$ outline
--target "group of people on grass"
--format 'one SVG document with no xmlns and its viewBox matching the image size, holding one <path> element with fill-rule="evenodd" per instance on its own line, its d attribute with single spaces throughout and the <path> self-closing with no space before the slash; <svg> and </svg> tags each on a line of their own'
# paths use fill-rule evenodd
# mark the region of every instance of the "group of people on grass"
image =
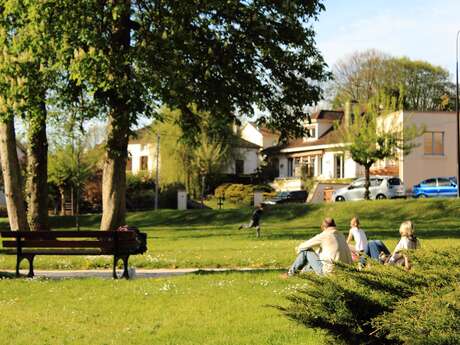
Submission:
<svg viewBox="0 0 460 345">
<path fill-rule="evenodd" d="M 400 226 L 399 232 L 401 237 L 392 254 L 381 240 L 368 240 L 365 232 L 360 226 L 360 222 L 358 217 L 353 217 L 350 222 L 350 230 L 347 238 L 336 228 L 336 224 L 333 218 L 325 218 L 321 225 L 321 233 L 302 243 L 296 248 L 297 256 L 294 262 L 288 271 L 287 276 L 291 276 L 301 272 L 313 271 L 321 275 L 330 273 L 333 269 L 334 263 L 339 262 L 350 265 L 353 261 L 357 261 L 360 268 L 368 264 L 367 258 L 369 258 L 382 264 L 400 265 L 409 270 L 411 266 L 408 256 L 404 252 L 404 250 L 420 248 L 420 244 L 415 235 L 415 228 L 413 222 L 409 220 L 403 222 Z M 241 225 L 238 229 L 247 228 L 255 228 L 257 237 L 260 237 L 260 221 L 263 210 L 262 205 L 258 205 L 252 215 L 250 223 L 246 225 Z"/>
<path fill-rule="evenodd" d="M 287 273 L 288 277 L 300 272 L 313 271 L 320 275 L 332 272 L 335 263 L 340 262 L 346 264 L 350 264 L 354 261 L 358 261 L 361 268 L 367 264 L 367 258 L 370 258 L 382 264 L 387 264 L 400 265 L 409 270 L 411 266 L 408 256 L 404 252 L 404 250 L 420 248 L 420 244 L 415 235 L 415 229 L 412 221 L 404 221 L 400 226 L 399 232 L 401 237 L 392 254 L 381 240 L 368 240 L 364 230 L 360 228 L 360 223 L 358 217 L 353 217 L 350 222 L 350 230 L 347 240 L 341 232 L 337 230 L 334 219 L 330 218 L 325 218 L 321 225 L 322 232 L 310 239 L 300 244 L 297 248 L 297 257 Z"/>
</svg>

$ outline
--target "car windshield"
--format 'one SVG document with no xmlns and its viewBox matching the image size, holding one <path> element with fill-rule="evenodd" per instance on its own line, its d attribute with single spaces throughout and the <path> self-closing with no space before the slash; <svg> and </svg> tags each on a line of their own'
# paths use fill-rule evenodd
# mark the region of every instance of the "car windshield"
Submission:
<svg viewBox="0 0 460 345">
<path fill-rule="evenodd" d="M 401 184 L 401 180 L 398 178 L 390 178 L 388 181 L 389 185 L 394 186 L 402 185 Z"/>
</svg>

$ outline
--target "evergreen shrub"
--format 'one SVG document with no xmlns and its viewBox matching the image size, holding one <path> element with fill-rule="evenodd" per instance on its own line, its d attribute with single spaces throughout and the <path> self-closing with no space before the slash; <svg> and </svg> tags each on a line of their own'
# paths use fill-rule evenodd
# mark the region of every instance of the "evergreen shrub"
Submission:
<svg viewBox="0 0 460 345">
<path fill-rule="evenodd" d="M 413 265 L 412 271 L 407 272 L 402 267 L 374 264 L 360 271 L 352 266 L 337 265 L 335 272 L 329 276 L 321 277 L 310 273 L 302 276 L 306 283 L 287 298 L 290 302 L 287 307 L 277 307 L 288 317 L 310 328 L 325 330 L 331 335 L 331 344 L 426 344 L 441 345 L 460 344 L 460 264 L 459 247 L 440 251 L 418 250 L 410 254 Z"/>
</svg>

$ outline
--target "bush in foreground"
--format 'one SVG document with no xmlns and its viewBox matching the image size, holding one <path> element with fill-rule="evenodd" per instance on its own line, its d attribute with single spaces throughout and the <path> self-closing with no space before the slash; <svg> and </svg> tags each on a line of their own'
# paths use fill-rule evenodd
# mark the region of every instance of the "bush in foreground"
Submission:
<svg viewBox="0 0 460 345">
<path fill-rule="evenodd" d="M 308 327 L 326 330 L 334 339 L 333 343 L 355 344 L 460 344 L 460 283 L 460 259 L 458 255 L 459 247 L 433 253 L 421 250 L 413 253 L 414 270 L 407 272 L 400 267 L 377 265 L 359 271 L 352 267 L 338 267 L 335 273 L 327 277 L 319 277 L 312 274 L 305 275 L 306 284 L 289 297 L 290 305 L 280 308 L 287 316 Z"/>
</svg>

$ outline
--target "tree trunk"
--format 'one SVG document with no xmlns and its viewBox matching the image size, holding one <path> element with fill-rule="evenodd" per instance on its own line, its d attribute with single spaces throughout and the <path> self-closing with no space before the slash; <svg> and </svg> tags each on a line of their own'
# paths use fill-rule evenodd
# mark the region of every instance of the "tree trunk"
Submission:
<svg viewBox="0 0 460 345">
<path fill-rule="evenodd" d="M 370 189 L 369 191 L 370 185 L 370 166 L 366 165 L 365 166 L 365 183 L 364 187 L 365 187 L 364 199 L 366 200 L 370 200 Z"/>
<path fill-rule="evenodd" d="M 48 194 L 47 171 L 47 161 L 48 147 L 46 131 L 46 104 L 42 102 L 38 113 L 31 117 L 28 132 L 29 139 L 27 171 L 28 216 L 29 225 L 31 230 L 39 231 L 42 230 L 49 230 L 48 219 Z"/>
<path fill-rule="evenodd" d="M 115 230 L 116 228 L 125 224 L 126 202 L 126 175 L 127 147 L 129 138 L 130 120 L 130 112 L 128 99 L 124 96 L 121 90 L 117 88 L 107 91 L 110 110 L 108 131 L 107 146 L 103 171 L 102 194 L 103 213 L 100 228 L 102 230 Z M 112 36 L 110 46 L 113 70 L 116 79 L 120 81 L 124 80 L 127 82 L 131 77 L 131 67 L 125 63 L 130 47 L 130 20 L 131 0 L 112 0 L 113 5 L 119 6 L 120 12 L 112 28 Z"/>
<path fill-rule="evenodd" d="M 10 227 L 11 230 L 29 230 L 25 205 L 23 194 L 21 172 L 17 151 L 14 123 L 14 119 L 13 118 L 5 122 L 0 122 L 0 155 L 4 184 L 6 203 Z"/>
<path fill-rule="evenodd" d="M 115 230 L 116 228 L 125 224 L 126 202 L 126 170 L 127 148 L 129 133 L 129 126 L 127 117 L 120 116 L 124 114 L 116 113 L 122 118 L 118 119 L 111 116 L 108 131 L 107 151 L 106 153 L 103 171 L 102 194 L 102 199 L 103 211 L 100 230 Z"/>
</svg>

